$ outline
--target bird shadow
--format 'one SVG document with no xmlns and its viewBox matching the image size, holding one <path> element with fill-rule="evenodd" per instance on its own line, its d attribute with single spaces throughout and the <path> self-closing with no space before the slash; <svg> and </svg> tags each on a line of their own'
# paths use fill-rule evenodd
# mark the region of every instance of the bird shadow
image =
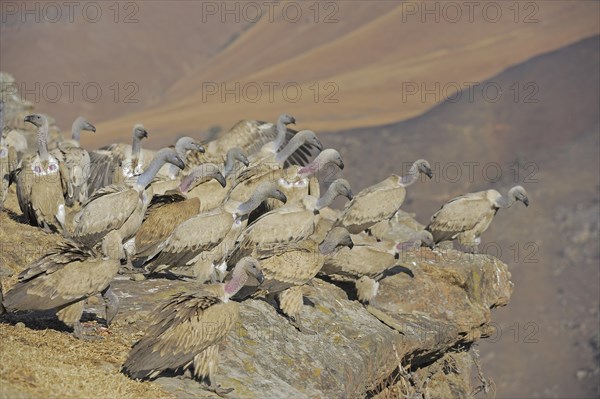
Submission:
<svg viewBox="0 0 600 399">
<path fill-rule="evenodd" d="M 330 276 L 324 275 L 323 276 L 319 276 L 319 278 L 326 282 L 334 285 L 343 290 L 346 294 L 348 300 L 353 301 L 358 300 L 354 281 L 339 281 L 332 279 Z"/>
<path fill-rule="evenodd" d="M 28 329 L 39 331 L 50 329 L 62 332 L 72 333 L 73 329 L 59 320 L 53 310 L 45 310 L 43 311 L 15 311 L 0 315 L 0 323 L 16 326 L 19 323 L 23 323 Z M 106 319 L 99 317 L 94 313 L 84 311 L 81 318 L 81 322 L 86 322 L 95 321 L 99 324 L 106 324 Z"/>
<path fill-rule="evenodd" d="M 28 225 L 26 218 L 24 214 L 18 214 L 10 209 L 4 208 L 4 212 L 9 216 L 9 218 L 18 223 L 22 224 L 26 224 Z"/>
</svg>

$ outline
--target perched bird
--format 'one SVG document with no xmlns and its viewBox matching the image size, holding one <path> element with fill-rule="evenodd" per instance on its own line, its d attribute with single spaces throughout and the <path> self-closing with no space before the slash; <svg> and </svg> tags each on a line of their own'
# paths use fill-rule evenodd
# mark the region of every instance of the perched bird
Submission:
<svg viewBox="0 0 600 399">
<path fill-rule="evenodd" d="M 311 162 L 307 165 L 303 167 L 293 165 L 284 169 L 280 168 L 272 169 L 267 168 L 267 173 L 257 173 L 257 170 L 251 171 L 247 169 L 241 172 L 230 192 L 229 198 L 238 200 L 247 197 L 249 192 L 251 192 L 259 185 L 266 181 L 271 181 L 276 182 L 279 188 L 286 196 L 291 204 L 301 201 L 305 196 L 309 195 L 316 198 L 320 197 L 319 176 L 332 167 L 343 169 L 344 164 L 338 151 L 334 149 L 325 149 Z M 279 205 L 271 201 L 266 201 L 264 209 L 257 210 L 257 216 L 275 208 Z M 266 169 L 258 170 L 264 172 Z"/>
<path fill-rule="evenodd" d="M 143 223 L 137 232 L 135 238 L 138 262 L 143 263 L 149 255 L 155 252 L 158 245 L 168 238 L 177 226 L 193 216 L 198 215 L 201 210 L 201 199 L 196 197 L 187 199 L 185 196 L 186 192 L 182 189 L 181 191 L 175 190 L 162 195 L 154 196 L 145 214 Z M 191 172 L 192 178 L 201 180 L 206 179 L 213 179 L 218 182 L 222 191 L 227 182 L 215 164 L 209 164 L 213 167 L 200 168 L 196 168 Z"/>
<path fill-rule="evenodd" d="M 3 129 L 3 123 L 4 119 L 3 116 L 4 102 L 0 99 L 0 209 L 2 209 L 11 181 L 11 174 L 17 169 L 17 153 L 14 147 L 8 145 L 6 142 Z"/>
<path fill-rule="evenodd" d="M 221 190 L 218 183 L 213 180 L 208 180 L 198 177 L 202 175 L 199 171 L 206 169 L 213 169 L 215 164 L 209 163 L 205 163 L 193 168 L 188 175 L 183 178 L 180 185 L 180 191 L 184 192 L 187 198 L 201 198 L 200 207 L 201 211 L 206 211 L 217 207 L 224 203 L 228 195 L 229 190 Z M 225 163 L 219 169 L 227 182 L 227 186 L 232 187 L 239 173 L 239 167 L 236 166 L 236 161 L 247 167 L 250 163 L 242 150 L 238 146 L 228 150 Z"/>
<path fill-rule="evenodd" d="M 201 276 L 210 276 L 214 271 L 214 259 L 225 259 L 224 254 L 231 249 L 248 222 L 248 215 L 255 209 L 267 198 L 275 198 L 285 203 L 287 199 L 276 187 L 273 183 L 266 182 L 259 186 L 248 200 L 242 203 L 235 201 L 228 201 L 220 207 L 194 216 L 177 226 L 173 232 L 164 242 L 159 245 L 155 254 L 149 258 L 146 268 L 151 274 L 174 267 L 191 266 L 200 261 L 207 266 L 202 268 Z M 216 252 L 209 255 L 204 253 L 212 250 L 216 248 Z"/>
<path fill-rule="evenodd" d="M 82 203 L 88 198 L 88 182 L 91 170 L 90 157 L 87 151 L 80 146 L 80 135 L 82 130 L 96 132 L 96 128 L 82 117 L 78 117 L 72 124 L 72 139 L 61 141 L 51 153 L 59 162 L 61 166 L 61 170 L 63 186 L 63 192 L 66 205 L 71 206 L 76 202 Z"/>
<path fill-rule="evenodd" d="M 144 337 L 133 346 L 122 368 L 123 373 L 135 379 L 152 379 L 158 377 L 164 370 L 189 369 L 192 373 L 193 377 L 207 389 L 221 395 L 231 392 L 233 388 L 225 389 L 214 383 L 214 374 L 217 370 L 219 344 L 239 320 L 239 305 L 229 299 L 236 293 L 250 280 L 263 281 L 263 276 L 257 261 L 248 257 L 240 260 L 234 268 L 229 282 L 205 286 L 200 292 L 176 294 L 165 303 L 159 306 L 151 324 Z"/>
<path fill-rule="evenodd" d="M 72 242 L 67 242 L 58 246 L 55 250 L 47 254 L 19 275 L 19 281 L 5 296 L 4 305 L 7 309 L 18 310 L 43 310 L 56 309 L 58 318 L 68 326 L 73 328 L 74 335 L 78 338 L 83 338 L 82 330 L 80 322 L 85 301 L 89 297 L 100 293 L 105 300 L 106 308 L 106 323 L 110 323 L 118 311 L 118 297 L 110 290 L 110 284 L 119 269 L 120 263 L 125 257 L 118 234 L 111 232 L 104 237 L 102 245 L 105 256 L 83 245 Z"/>
<path fill-rule="evenodd" d="M 179 186 L 181 179 L 180 169 L 176 165 L 168 164 L 170 165 L 165 165 L 160 169 L 152 183 L 154 195 L 159 195 L 163 194 L 167 191 L 175 189 Z M 177 154 L 182 160 L 186 160 L 186 155 L 188 151 L 203 153 L 205 152 L 204 147 L 194 139 L 186 136 L 178 139 L 175 145 L 175 150 Z"/>
<path fill-rule="evenodd" d="M 82 208 L 73 218 L 73 228 L 68 230 L 72 230 L 72 238 L 89 246 L 95 246 L 109 231 L 117 231 L 123 243 L 133 240 L 127 245 L 127 249 L 133 247 L 135 242 L 135 235 L 142 223 L 147 208 L 152 198 L 152 187 L 146 188 L 150 183 L 160 168 L 166 163 L 171 163 L 183 169 L 184 164 L 173 149 L 165 148 L 156 153 L 155 157 L 143 173 L 137 177 L 135 186 L 131 188 L 123 184 L 119 185 L 109 185 L 98 190 L 83 204 Z M 65 223 L 64 206 L 59 215 L 60 222 Z M 129 258 L 134 255 L 133 250 L 128 251 Z"/>
<path fill-rule="evenodd" d="M 206 153 L 202 155 L 201 154 L 189 155 L 187 161 L 191 168 L 206 162 L 210 162 L 220 164 L 225 160 L 226 153 L 230 148 L 237 147 L 241 148 L 248 157 L 252 158 L 262 150 L 274 153 L 288 142 L 297 132 L 286 127 L 290 124 L 295 124 L 295 118 L 287 114 L 280 115 L 276 124 L 254 120 L 242 120 L 237 123 L 226 133 L 206 145 Z M 302 146 L 291 156 L 287 159 L 288 164 L 305 165 L 311 156 L 313 148 L 308 144 Z"/>
<path fill-rule="evenodd" d="M 33 114 L 25 117 L 25 121 L 33 124 L 37 127 L 38 151 L 34 154 L 28 154 L 23 157 L 16 172 L 17 195 L 20 208 L 28 222 L 33 225 L 42 227 L 46 232 L 61 231 L 61 227 L 56 217 L 60 206 L 64 206 L 64 202 L 59 161 L 48 152 L 48 146 L 47 142 L 49 125 L 48 120 L 43 114 Z"/>
<path fill-rule="evenodd" d="M 302 326 L 300 316 L 303 303 L 303 296 L 301 287 L 315 277 L 323 265 L 325 257 L 333 253 L 341 247 L 352 247 L 353 243 L 349 233 L 345 228 L 337 227 L 328 232 L 325 238 L 321 241 L 316 235 L 312 235 L 300 241 L 295 242 L 267 243 L 263 244 L 247 236 L 237 249 L 232 255 L 230 262 L 234 262 L 241 256 L 252 256 L 259 261 L 266 280 L 260 286 L 248 284 L 235 298 L 242 299 L 250 295 L 265 295 L 278 299 L 280 310 L 289 317 L 293 325 L 302 332 L 311 332 Z M 255 293 L 257 289 L 261 290 Z"/>
<path fill-rule="evenodd" d="M 88 184 L 90 194 L 103 187 L 108 185 L 121 183 L 127 179 L 142 174 L 146 160 L 146 154 L 141 147 L 141 141 L 148 137 L 148 133 L 142 124 L 136 124 L 133 128 L 131 145 L 120 143 L 110 145 L 91 152 L 90 157 L 92 167 Z"/>
<path fill-rule="evenodd" d="M 436 244 L 445 241 L 457 240 L 470 251 L 477 252 L 481 234 L 488 228 L 498 210 L 502 208 L 509 208 L 516 201 L 522 201 L 526 206 L 530 205 L 526 190 L 520 186 L 514 186 L 508 192 L 508 196 L 504 197 L 497 191 L 492 189 L 463 195 L 452 199 L 445 204 L 432 216 L 429 225 L 425 228 L 431 233 Z"/>
<path fill-rule="evenodd" d="M 431 179 L 432 173 L 428 162 L 424 160 L 417 160 L 412 166 L 406 176 L 401 177 L 397 175 L 392 175 L 381 182 L 367 188 L 358 193 L 353 200 L 347 203 L 343 213 L 337 224 L 347 228 L 352 234 L 356 234 L 367 229 L 381 220 L 389 219 L 398 211 L 404 200 L 406 193 L 405 187 L 414 183 L 418 178 L 420 173 L 426 174 Z"/>
</svg>

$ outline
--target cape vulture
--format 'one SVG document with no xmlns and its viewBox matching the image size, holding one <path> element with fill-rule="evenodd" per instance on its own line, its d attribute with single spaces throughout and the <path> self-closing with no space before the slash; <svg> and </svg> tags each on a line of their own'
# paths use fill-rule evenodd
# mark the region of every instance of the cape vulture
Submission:
<svg viewBox="0 0 600 399">
<path fill-rule="evenodd" d="M 64 206 L 64 202 L 59 161 L 48 152 L 48 119 L 42 114 L 33 114 L 25 117 L 25 121 L 34 124 L 38 129 L 37 135 L 38 145 L 37 153 L 24 155 L 16 172 L 17 195 L 20 208 L 28 222 L 33 225 L 42 227 L 46 232 L 61 231 L 61 226 L 56 217 L 60 206 Z"/>
<path fill-rule="evenodd" d="M 250 280 L 262 282 L 263 276 L 257 261 L 251 258 L 242 258 L 235 267 L 230 280 L 224 283 L 210 285 L 195 293 L 183 293 L 175 295 L 157 308 L 151 325 L 142 339 L 133 346 L 122 368 L 122 372 L 135 379 L 154 379 L 166 370 L 189 369 L 195 379 L 207 389 L 221 395 L 231 392 L 233 388 L 225 389 L 214 383 L 214 374 L 217 370 L 219 345 L 229 332 L 239 320 L 239 305 L 234 301 L 228 300 Z"/>
<path fill-rule="evenodd" d="M 347 228 L 352 234 L 356 234 L 367 229 L 379 221 L 391 218 L 398 210 L 403 203 L 406 193 L 405 187 L 414 183 L 418 178 L 420 173 L 426 174 L 431 179 L 432 173 L 428 162 L 424 160 L 417 160 L 411 167 L 407 175 L 402 177 L 394 174 L 381 182 L 367 188 L 358 193 L 346 206 L 338 224 Z"/>
<path fill-rule="evenodd" d="M 99 293 L 105 298 L 106 312 L 106 323 L 110 323 L 118 311 L 118 297 L 110 290 L 110 284 L 118 271 L 120 264 L 125 258 L 118 233 L 112 232 L 103 237 L 102 250 L 106 257 L 94 250 L 83 245 L 72 242 L 67 242 L 58 246 L 55 250 L 47 254 L 19 275 L 17 284 L 5 294 L 4 305 L 7 309 L 18 310 L 43 310 L 56 309 L 58 318 L 73 329 L 74 335 L 78 338 L 84 338 L 80 321 L 86 299 Z"/>
<path fill-rule="evenodd" d="M 488 228 L 498 210 L 502 208 L 509 208 L 515 201 L 522 201 L 526 206 L 530 205 L 526 190 L 520 186 L 515 186 L 508 191 L 507 197 L 503 197 L 498 191 L 492 189 L 463 195 L 452 199 L 445 204 L 432 216 L 429 224 L 426 228 L 433 236 L 435 243 L 457 239 L 459 243 L 471 251 L 477 252 L 481 234 Z"/>
</svg>

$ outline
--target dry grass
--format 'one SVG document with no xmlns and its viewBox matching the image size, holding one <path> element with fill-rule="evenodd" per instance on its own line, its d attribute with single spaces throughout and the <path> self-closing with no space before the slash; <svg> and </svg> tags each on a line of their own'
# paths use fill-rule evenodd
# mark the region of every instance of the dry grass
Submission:
<svg viewBox="0 0 600 399">
<path fill-rule="evenodd" d="M 155 383 L 133 381 L 118 371 L 129 350 L 130 339 L 118 334 L 109 335 L 98 341 L 83 341 L 75 339 L 66 333 L 52 330 L 35 330 L 0 323 L 0 398 L 165 398 L 174 396 L 163 390 Z"/>
</svg>

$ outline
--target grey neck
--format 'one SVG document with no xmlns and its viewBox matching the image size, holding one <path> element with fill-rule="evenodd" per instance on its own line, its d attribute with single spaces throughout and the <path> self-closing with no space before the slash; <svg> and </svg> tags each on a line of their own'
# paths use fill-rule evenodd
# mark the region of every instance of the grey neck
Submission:
<svg viewBox="0 0 600 399">
<path fill-rule="evenodd" d="M 186 150 L 183 143 L 178 140 L 176 144 L 175 148 L 177 155 L 183 160 L 187 159 L 186 158 Z M 178 175 L 180 170 L 176 165 L 170 164 L 169 167 L 169 175 L 174 177 Z"/>
<path fill-rule="evenodd" d="M 331 184 L 328 188 L 324 195 L 317 200 L 315 210 L 319 210 L 330 205 L 340 194 L 338 193 L 336 189 L 335 184 Z"/>
<path fill-rule="evenodd" d="M 237 214 L 242 215 L 246 215 L 250 213 L 254 210 L 264 201 L 266 197 L 263 193 L 259 191 L 255 191 L 252 195 L 249 200 L 239 205 L 237 210 Z"/>
<path fill-rule="evenodd" d="M 276 126 L 277 126 L 277 136 L 275 141 L 274 144 L 276 150 L 280 148 L 284 141 L 287 130 L 286 126 L 281 119 L 279 119 Z"/>
<path fill-rule="evenodd" d="M 138 176 L 137 183 L 138 187 L 144 188 L 150 184 L 160 169 L 166 162 L 165 157 L 161 156 L 157 152 L 157 154 L 152 161 L 149 166 L 145 169 L 143 173 Z"/>
<path fill-rule="evenodd" d="M 141 148 L 141 138 L 137 137 L 134 132 L 134 134 L 132 142 L 132 152 L 131 150 L 132 163 L 133 165 L 133 159 L 138 160 Z"/>
<path fill-rule="evenodd" d="M 515 196 L 513 190 L 514 189 L 510 189 L 506 198 L 505 196 L 501 196 L 496 200 L 496 204 L 498 208 L 508 208 L 512 206 L 516 200 L 515 201 Z"/>
<path fill-rule="evenodd" d="M 246 283 L 248 279 L 247 274 L 243 268 L 234 268 L 232 277 L 226 284 L 225 282 L 224 288 L 225 294 L 228 298 L 236 294 Z"/>
<path fill-rule="evenodd" d="M 407 175 L 401 177 L 400 182 L 399 184 L 404 187 L 405 187 L 409 186 L 417 181 L 419 176 L 419 172 L 418 168 L 416 164 L 413 164 L 409 170 Z"/>
<path fill-rule="evenodd" d="M 226 178 L 234 172 L 235 168 L 235 158 L 233 153 L 229 152 L 228 151 L 226 158 L 226 162 L 224 166 L 223 175 Z"/>
<path fill-rule="evenodd" d="M 81 126 L 79 122 L 79 119 L 77 119 L 73 122 L 72 129 L 72 140 L 76 141 L 78 143 L 80 142 Z"/>
<path fill-rule="evenodd" d="M 38 128 L 37 136 L 38 144 L 38 154 L 42 160 L 47 160 L 48 158 L 47 140 L 49 127 L 47 119 L 44 119 L 42 126 Z"/>
<path fill-rule="evenodd" d="M 320 244 L 319 245 L 319 249 L 320 253 L 324 255 L 328 255 L 334 252 L 336 245 L 333 243 L 329 242 L 325 240 Z"/>
<path fill-rule="evenodd" d="M 287 144 L 281 151 L 277 153 L 275 159 L 277 163 L 283 164 L 297 149 L 301 147 L 304 143 L 301 137 L 297 133 Z"/>
</svg>

